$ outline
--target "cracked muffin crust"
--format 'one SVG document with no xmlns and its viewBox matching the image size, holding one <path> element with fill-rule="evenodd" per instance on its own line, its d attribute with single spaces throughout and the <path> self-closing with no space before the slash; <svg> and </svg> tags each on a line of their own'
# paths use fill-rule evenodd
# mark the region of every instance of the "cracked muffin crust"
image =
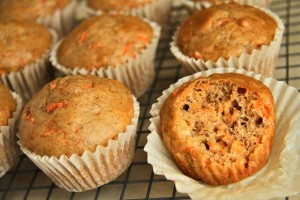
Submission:
<svg viewBox="0 0 300 200">
<path fill-rule="evenodd" d="M 118 81 L 94 76 L 90 75 L 86 76 L 76 75 L 56 79 L 48 84 L 30 100 L 24 109 L 21 115 L 19 127 L 19 134 L 22 145 L 36 154 L 59 157 L 64 154 L 69 157 L 74 153 L 81 156 L 85 149 L 93 153 L 98 145 L 107 146 L 109 139 L 117 139 L 117 134 L 125 131 L 126 126 L 130 124 L 133 117 L 133 101 L 131 92 Z"/>
<path fill-rule="evenodd" d="M 212 75 L 206 78 L 199 78 L 184 84 L 178 88 L 169 96 L 160 112 L 161 122 L 161 136 L 163 141 L 176 163 L 186 175 L 211 185 L 223 185 L 233 183 L 249 177 L 261 169 L 268 161 L 272 147 L 275 128 L 274 100 L 270 90 L 262 83 L 254 79 L 244 75 L 233 73 L 219 74 Z"/>
</svg>

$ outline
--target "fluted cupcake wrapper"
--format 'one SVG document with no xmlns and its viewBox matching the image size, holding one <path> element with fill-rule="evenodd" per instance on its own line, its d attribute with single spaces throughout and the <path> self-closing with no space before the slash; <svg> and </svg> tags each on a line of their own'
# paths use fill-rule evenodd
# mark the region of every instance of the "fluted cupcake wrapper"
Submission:
<svg viewBox="0 0 300 200">
<path fill-rule="evenodd" d="M 73 27 L 75 23 L 75 11 L 77 3 L 76 0 L 70 0 L 70 1 L 65 7 L 61 9 L 57 9 L 52 15 L 45 16 L 38 19 L 37 22 L 55 30 L 60 38 L 67 34 Z"/>
<path fill-rule="evenodd" d="M 278 81 L 271 77 L 266 78 L 253 72 L 248 72 L 242 69 L 226 68 L 215 68 L 188 76 L 180 79 L 163 92 L 162 96 L 158 98 L 157 103 L 154 103 L 150 112 L 152 116 L 149 128 L 151 132 L 147 137 L 148 141 L 145 147 L 148 157 L 148 162 L 152 165 L 155 174 L 163 175 L 169 180 L 174 181 L 178 191 L 182 193 L 187 193 L 193 199 L 206 199 L 215 200 L 228 199 L 232 200 L 239 199 L 269 199 L 277 197 L 283 197 L 299 193 L 300 175 L 299 167 L 300 165 L 300 148 L 299 144 L 300 140 L 300 95 L 297 89 L 287 85 L 286 82 Z M 187 176 L 178 168 L 160 137 L 160 110 L 168 97 L 173 91 L 184 83 L 201 76 L 206 77 L 212 74 L 217 73 L 223 74 L 230 72 L 241 73 L 262 81 L 271 91 L 273 95 L 275 103 L 276 123 L 277 124 L 272 151 L 268 164 L 262 170 L 250 177 L 238 182 L 232 184 L 221 186 L 210 186 L 202 182 L 193 179 Z"/>
<path fill-rule="evenodd" d="M 195 2 L 192 0 L 182 0 L 182 4 L 190 10 L 193 11 L 200 10 L 211 7 L 213 4 L 210 2 L 209 1 Z M 235 0 L 237 3 L 249 5 L 261 7 L 265 8 L 269 8 L 272 0 Z M 232 1 L 233 0 L 228 0 L 228 2 Z"/>
<path fill-rule="evenodd" d="M 155 76 L 155 67 L 154 63 L 156 50 L 158 42 L 160 35 L 160 27 L 156 23 L 147 21 L 145 18 L 146 22 L 150 24 L 153 30 L 153 37 L 147 47 L 139 54 L 137 54 L 136 58 L 131 58 L 123 63 L 118 65 L 114 66 L 105 67 L 97 69 L 89 70 L 82 68 L 77 67 L 73 68 L 67 68 L 60 64 L 57 59 L 57 55 L 58 49 L 63 39 L 58 42 L 51 51 L 50 58 L 52 65 L 64 74 L 69 75 L 85 75 L 89 74 L 112 79 L 115 79 L 121 82 L 132 91 L 135 96 L 139 97 L 149 88 L 153 81 Z"/>
<path fill-rule="evenodd" d="M 18 93 L 22 97 L 24 102 L 27 102 L 33 95 L 36 92 L 44 86 L 50 79 L 51 75 L 49 71 L 50 66 L 49 60 L 48 60 L 51 48 L 52 48 L 57 40 L 57 35 L 55 31 L 49 29 L 53 37 L 53 41 L 51 47 L 45 52 L 43 56 L 34 62 L 25 66 L 21 69 L 17 71 L 14 71 L 0 75 L 0 80 L 5 86 Z"/>
<path fill-rule="evenodd" d="M 18 159 L 18 153 L 16 141 L 16 129 L 17 123 L 20 113 L 22 109 L 22 101 L 21 97 L 17 94 L 13 92 L 12 93 L 13 98 L 16 102 L 16 109 L 13 113 L 11 118 L 8 121 L 8 125 L 6 126 L 0 126 L 0 177 L 2 177 L 9 169 L 15 165 Z"/>
<path fill-rule="evenodd" d="M 131 9 L 132 10 L 111 11 L 107 14 L 119 14 L 136 16 L 142 18 L 146 18 L 152 21 L 154 21 L 158 23 L 162 26 L 168 21 L 169 17 L 169 13 L 171 6 L 172 0 L 163 0 L 161 1 L 153 1 L 145 4 L 139 7 Z M 89 7 L 88 6 L 85 0 L 83 2 L 83 6 L 84 10 L 87 14 L 88 15 L 100 15 L 104 13 L 103 11 L 99 10 L 95 10 Z"/>
<path fill-rule="evenodd" d="M 221 57 L 216 62 L 208 60 L 207 62 L 202 59 L 198 59 L 192 58 L 187 56 L 182 53 L 177 45 L 177 41 L 178 29 L 174 34 L 170 45 L 171 51 L 178 61 L 185 67 L 188 72 L 192 73 L 205 70 L 219 67 L 230 68 L 236 68 L 245 69 L 248 71 L 253 71 L 256 73 L 261 74 L 267 77 L 269 76 L 273 76 L 277 61 L 284 29 L 284 25 L 281 19 L 274 13 L 269 10 L 256 7 L 261 10 L 270 16 L 274 19 L 277 25 L 273 41 L 268 45 L 264 45 L 259 49 L 254 49 L 250 55 L 246 52 L 242 53 L 239 57 L 234 56 L 230 56 L 227 60 Z"/>
<path fill-rule="evenodd" d="M 18 142 L 22 150 L 56 185 L 68 191 L 79 192 L 90 190 L 98 187 L 113 180 L 126 170 L 131 163 L 135 152 L 135 147 L 136 131 L 140 109 L 135 97 L 133 95 L 134 112 L 134 116 L 131 121 L 131 124 L 127 126 L 124 133 L 119 133 L 116 140 L 109 140 L 108 144 L 106 147 L 98 145 L 95 152 L 85 151 L 82 156 L 74 154 L 69 157 L 62 155 L 58 158 L 53 156 L 51 157 L 38 155 L 23 146 L 20 140 Z"/>
</svg>

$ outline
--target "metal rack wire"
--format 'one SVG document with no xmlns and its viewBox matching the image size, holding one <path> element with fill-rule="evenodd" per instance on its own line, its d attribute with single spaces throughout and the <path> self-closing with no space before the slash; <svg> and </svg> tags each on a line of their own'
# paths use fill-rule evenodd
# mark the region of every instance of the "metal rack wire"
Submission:
<svg viewBox="0 0 300 200">
<path fill-rule="evenodd" d="M 140 99 L 141 110 L 138 128 L 138 133 L 136 149 L 136 153 L 132 165 L 119 177 L 115 180 L 103 186 L 91 191 L 80 193 L 75 193 L 67 192 L 55 186 L 29 159 L 22 155 L 16 167 L 7 173 L 4 177 L 0 178 L 0 198 L 3 199 L 106 199 L 189 199 L 188 194 L 181 194 L 177 192 L 173 182 L 166 180 L 164 177 L 153 174 L 152 168 L 147 162 L 146 154 L 143 150 L 147 140 L 149 121 L 150 116 L 149 111 L 152 105 L 161 94 L 162 91 L 181 77 L 186 75 L 185 72 L 173 57 L 169 50 L 169 43 L 172 35 L 175 29 L 180 22 L 187 14 L 186 10 L 181 6 L 177 6 L 172 9 L 172 15 L 170 23 L 164 29 L 157 52 L 156 65 L 156 77 L 151 87 Z M 275 74 L 275 78 L 286 82 L 290 85 L 295 87 L 300 91 L 300 0 L 273 0 L 271 9 L 279 15 L 285 24 L 285 31 Z M 292 200 L 300 199 L 300 195 L 286 198 Z"/>
</svg>

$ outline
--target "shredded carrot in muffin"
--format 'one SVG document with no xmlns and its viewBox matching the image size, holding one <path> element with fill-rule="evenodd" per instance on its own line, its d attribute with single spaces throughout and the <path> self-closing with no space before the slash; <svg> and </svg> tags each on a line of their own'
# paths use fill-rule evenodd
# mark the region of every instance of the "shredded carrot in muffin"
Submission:
<svg viewBox="0 0 300 200">
<path fill-rule="evenodd" d="M 66 107 L 68 103 L 66 102 L 68 101 L 64 100 L 60 102 L 57 102 L 53 103 L 47 107 L 47 112 L 50 113 L 54 111 L 54 110 L 58 108 L 62 108 Z"/>
</svg>

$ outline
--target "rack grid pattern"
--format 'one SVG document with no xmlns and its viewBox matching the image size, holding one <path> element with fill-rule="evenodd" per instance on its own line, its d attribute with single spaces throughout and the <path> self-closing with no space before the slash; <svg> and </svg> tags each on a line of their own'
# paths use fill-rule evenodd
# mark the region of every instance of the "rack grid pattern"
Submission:
<svg viewBox="0 0 300 200">
<path fill-rule="evenodd" d="M 10 171 L 0 179 L 0 198 L 3 199 L 106 199 L 189 199 L 188 194 L 182 194 L 177 192 L 173 182 L 167 180 L 162 176 L 154 175 L 152 168 L 147 162 L 147 156 L 143 149 L 147 141 L 148 130 L 151 106 L 161 94 L 163 90 L 168 88 L 170 84 L 174 83 L 180 78 L 186 75 L 185 72 L 175 59 L 169 50 L 169 45 L 173 32 L 179 24 L 187 15 L 186 9 L 179 5 L 172 7 L 171 19 L 169 24 L 164 28 L 157 52 L 156 65 L 156 77 L 151 87 L 139 100 L 141 106 L 136 147 L 136 152 L 133 163 L 124 173 L 115 180 L 99 188 L 90 191 L 79 193 L 73 193 L 62 190 L 56 186 L 24 155 L 20 156 L 20 160 L 15 168 Z M 300 91 L 300 0 L 273 0 L 271 9 L 281 17 L 285 24 L 285 33 L 283 39 L 277 66 L 275 73 L 275 78 L 286 82 Z M 284 199 L 295 200 L 300 200 L 300 195 L 286 198 Z"/>
</svg>

